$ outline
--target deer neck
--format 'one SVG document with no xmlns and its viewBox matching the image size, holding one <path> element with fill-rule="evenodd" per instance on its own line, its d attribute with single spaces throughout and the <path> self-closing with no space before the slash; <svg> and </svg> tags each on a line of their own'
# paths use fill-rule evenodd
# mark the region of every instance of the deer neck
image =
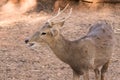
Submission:
<svg viewBox="0 0 120 80">
<path fill-rule="evenodd" d="M 49 45 L 52 50 L 56 56 L 62 60 L 62 61 L 67 62 L 67 60 L 69 56 L 66 50 L 67 50 L 67 45 L 68 45 L 70 41 L 66 40 L 60 33 L 60 35 L 53 39 L 52 42 L 49 43 Z"/>
</svg>

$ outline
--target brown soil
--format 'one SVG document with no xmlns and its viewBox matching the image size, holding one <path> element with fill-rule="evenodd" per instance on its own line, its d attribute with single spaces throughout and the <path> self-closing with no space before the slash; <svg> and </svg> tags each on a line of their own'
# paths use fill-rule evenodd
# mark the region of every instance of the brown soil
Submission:
<svg viewBox="0 0 120 80">
<path fill-rule="evenodd" d="M 9 15 L 4 13 L 0 13 L 0 80 L 72 80 L 72 71 L 68 65 L 60 61 L 46 45 L 42 45 L 36 46 L 34 50 L 28 47 L 24 42 L 25 38 L 30 36 L 45 23 L 46 20 L 52 16 L 43 12 L 40 13 L 35 13 L 28 15 L 13 14 Z M 116 42 L 115 46 L 115 50 L 113 54 L 109 68 L 109 69 L 106 76 L 107 80 L 120 80 L 120 4 L 116 5 L 113 6 L 115 7 L 108 8 L 108 6 L 104 4 L 104 8 L 103 8 L 99 10 L 89 10 L 88 8 L 84 8 L 79 6 L 74 9 L 70 19 L 67 20 L 62 30 L 61 29 L 63 36 L 70 40 L 74 40 L 79 38 L 84 35 L 93 24 L 100 20 L 106 20 L 111 24 L 114 29 L 115 33 Z M 94 73 L 90 71 L 90 80 L 94 80 Z"/>
</svg>

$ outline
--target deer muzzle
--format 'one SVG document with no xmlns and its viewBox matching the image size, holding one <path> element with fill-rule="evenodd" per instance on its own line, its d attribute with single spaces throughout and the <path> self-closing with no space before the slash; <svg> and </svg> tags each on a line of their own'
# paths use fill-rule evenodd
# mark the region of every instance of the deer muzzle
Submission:
<svg viewBox="0 0 120 80">
<path fill-rule="evenodd" d="M 27 45 L 28 44 L 29 47 L 33 46 L 35 43 L 29 41 L 31 40 L 27 39 L 24 41 Z"/>
</svg>

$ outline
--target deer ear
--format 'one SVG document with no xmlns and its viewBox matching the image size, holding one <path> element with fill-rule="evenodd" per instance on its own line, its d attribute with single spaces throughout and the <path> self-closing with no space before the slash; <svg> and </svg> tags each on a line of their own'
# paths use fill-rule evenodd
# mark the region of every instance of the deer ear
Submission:
<svg viewBox="0 0 120 80">
<path fill-rule="evenodd" d="M 53 22 L 51 22 L 50 25 L 52 26 L 56 23 Z"/>
<path fill-rule="evenodd" d="M 56 23 L 61 27 L 64 25 L 65 21 L 61 21 L 61 22 Z"/>
<path fill-rule="evenodd" d="M 56 36 L 58 34 L 58 30 L 54 29 L 50 29 L 51 34 L 52 36 Z"/>
</svg>

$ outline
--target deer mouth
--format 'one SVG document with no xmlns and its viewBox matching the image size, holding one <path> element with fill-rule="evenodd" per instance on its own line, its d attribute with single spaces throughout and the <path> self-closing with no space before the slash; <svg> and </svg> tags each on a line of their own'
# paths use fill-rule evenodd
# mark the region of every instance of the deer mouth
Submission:
<svg viewBox="0 0 120 80">
<path fill-rule="evenodd" d="M 30 42 L 29 39 L 26 39 L 25 42 L 30 48 L 32 46 L 36 44 L 34 42 Z"/>
<path fill-rule="evenodd" d="M 33 47 L 35 44 L 36 43 L 30 42 L 26 44 L 28 47 Z"/>
<path fill-rule="evenodd" d="M 33 43 L 28 43 L 28 46 L 31 47 L 35 45 L 35 43 L 31 42 Z"/>
</svg>

